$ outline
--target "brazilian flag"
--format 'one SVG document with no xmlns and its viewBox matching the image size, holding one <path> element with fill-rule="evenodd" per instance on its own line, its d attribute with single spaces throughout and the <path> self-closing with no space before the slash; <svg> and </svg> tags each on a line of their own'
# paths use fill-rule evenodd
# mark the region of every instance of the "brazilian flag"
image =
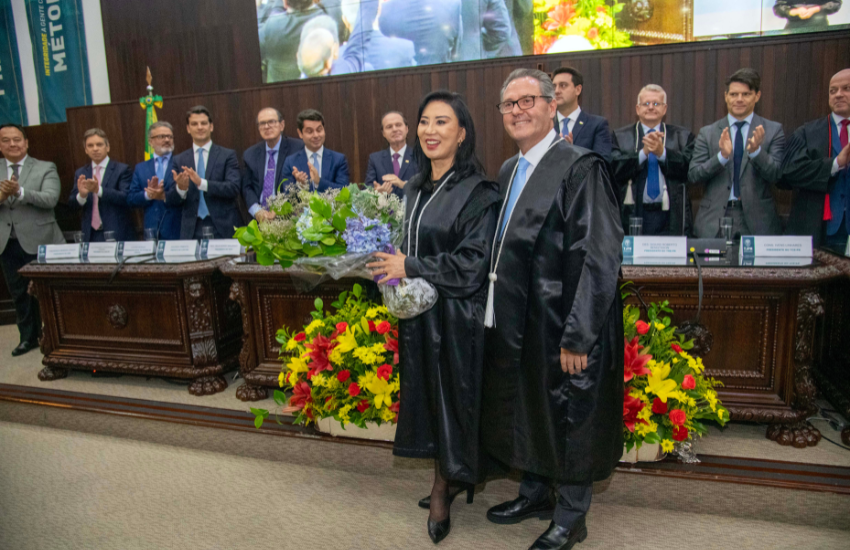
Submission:
<svg viewBox="0 0 850 550">
<path fill-rule="evenodd" d="M 145 145 L 145 160 L 152 158 L 154 152 L 149 142 L 148 137 L 150 128 L 153 123 L 157 122 L 156 108 L 162 108 L 163 104 L 163 98 L 158 95 L 153 95 L 152 79 L 150 71 L 148 68 L 147 75 L 148 88 L 147 88 L 148 94 L 140 99 L 140 105 L 146 112 L 146 116 L 145 137 L 144 141 Z"/>
</svg>

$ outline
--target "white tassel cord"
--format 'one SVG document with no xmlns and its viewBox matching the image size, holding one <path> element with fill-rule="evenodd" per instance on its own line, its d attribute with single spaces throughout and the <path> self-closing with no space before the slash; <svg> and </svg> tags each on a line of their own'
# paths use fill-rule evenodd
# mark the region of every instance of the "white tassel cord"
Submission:
<svg viewBox="0 0 850 550">
<path fill-rule="evenodd" d="M 484 325 L 488 328 L 493 328 L 495 325 L 494 300 L 494 286 L 498 276 L 494 272 L 489 274 L 489 284 L 487 302 L 485 312 L 485 320 Z"/>
</svg>

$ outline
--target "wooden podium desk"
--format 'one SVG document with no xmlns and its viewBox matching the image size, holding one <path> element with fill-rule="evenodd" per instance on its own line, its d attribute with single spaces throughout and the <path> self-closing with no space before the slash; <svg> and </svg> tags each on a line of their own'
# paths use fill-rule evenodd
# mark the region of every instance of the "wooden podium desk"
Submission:
<svg viewBox="0 0 850 550">
<path fill-rule="evenodd" d="M 66 377 L 68 369 L 185 379 L 190 379 L 189 392 L 195 395 L 210 395 L 224 390 L 228 385 L 222 374 L 237 367 L 242 325 L 238 303 L 228 300 L 230 281 L 217 267 L 228 259 L 179 263 L 126 263 L 113 281 L 108 282 L 117 264 L 76 263 L 70 264 L 33 262 L 22 269 L 21 274 L 31 279 L 30 290 L 39 300 L 44 332 L 40 342 L 44 367 L 38 375 L 40 380 L 48 381 Z"/>
</svg>

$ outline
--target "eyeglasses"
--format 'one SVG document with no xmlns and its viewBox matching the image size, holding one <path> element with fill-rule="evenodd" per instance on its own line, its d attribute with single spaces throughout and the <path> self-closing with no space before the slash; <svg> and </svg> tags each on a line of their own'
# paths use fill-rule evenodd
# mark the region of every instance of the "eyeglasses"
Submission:
<svg viewBox="0 0 850 550">
<path fill-rule="evenodd" d="M 536 98 L 542 98 L 548 101 L 552 101 L 552 97 L 548 96 L 536 96 L 533 95 L 529 96 L 525 96 L 515 101 L 505 101 L 496 105 L 502 115 L 512 113 L 514 105 L 518 105 L 521 110 L 527 110 L 532 108 L 535 104 Z"/>
<path fill-rule="evenodd" d="M 649 108 L 650 106 L 657 107 L 661 106 L 666 105 L 665 103 L 653 102 L 645 102 L 637 104 L 645 108 Z"/>
<path fill-rule="evenodd" d="M 270 127 L 279 124 L 279 120 L 269 120 L 267 121 L 258 122 L 258 124 L 257 124 L 259 128 Z"/>
<path fill-rule="evenodd" d="M 163 135 L 151 136 L 150 139 L 157 140 L 171 140 L 173 139 L 173 135 L 167 134 L 168 135 Z"/>
</svg>

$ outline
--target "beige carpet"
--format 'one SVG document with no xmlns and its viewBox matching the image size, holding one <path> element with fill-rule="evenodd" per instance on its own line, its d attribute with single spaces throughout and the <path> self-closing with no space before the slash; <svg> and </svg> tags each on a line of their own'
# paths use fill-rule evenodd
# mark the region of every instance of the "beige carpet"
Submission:
<svg viewBox="0 0 850 550">
<path fill-rule="evenodd" d="M 430 463 L 393 458 L 386 450 L 187 426 L 39 406 L 0 402 L 0 548 L 4 550 L 305 549 L 409 549 L 433 547 L 424 530 L 427 512 L 416 507 L 416 500 L 427 493 L 430 482 Z M 708 482 L 696 483 L 617 473 L 609 482 L 597 485 L 588 521 L 590 537 L 578 550 L 603 549 L 847 549 L 850 538 L 847 497 Z M 458 502 L 453 508 L 453 532 L 439 547 L 449 549 L 524 549 L 547 525 L 535 520 L 512 526 L 497 526 L 485 521 L 486 508 L 516 495 L 516 481 L 500 480 L 488 483 L 471 506 Z"/>
</svg>

